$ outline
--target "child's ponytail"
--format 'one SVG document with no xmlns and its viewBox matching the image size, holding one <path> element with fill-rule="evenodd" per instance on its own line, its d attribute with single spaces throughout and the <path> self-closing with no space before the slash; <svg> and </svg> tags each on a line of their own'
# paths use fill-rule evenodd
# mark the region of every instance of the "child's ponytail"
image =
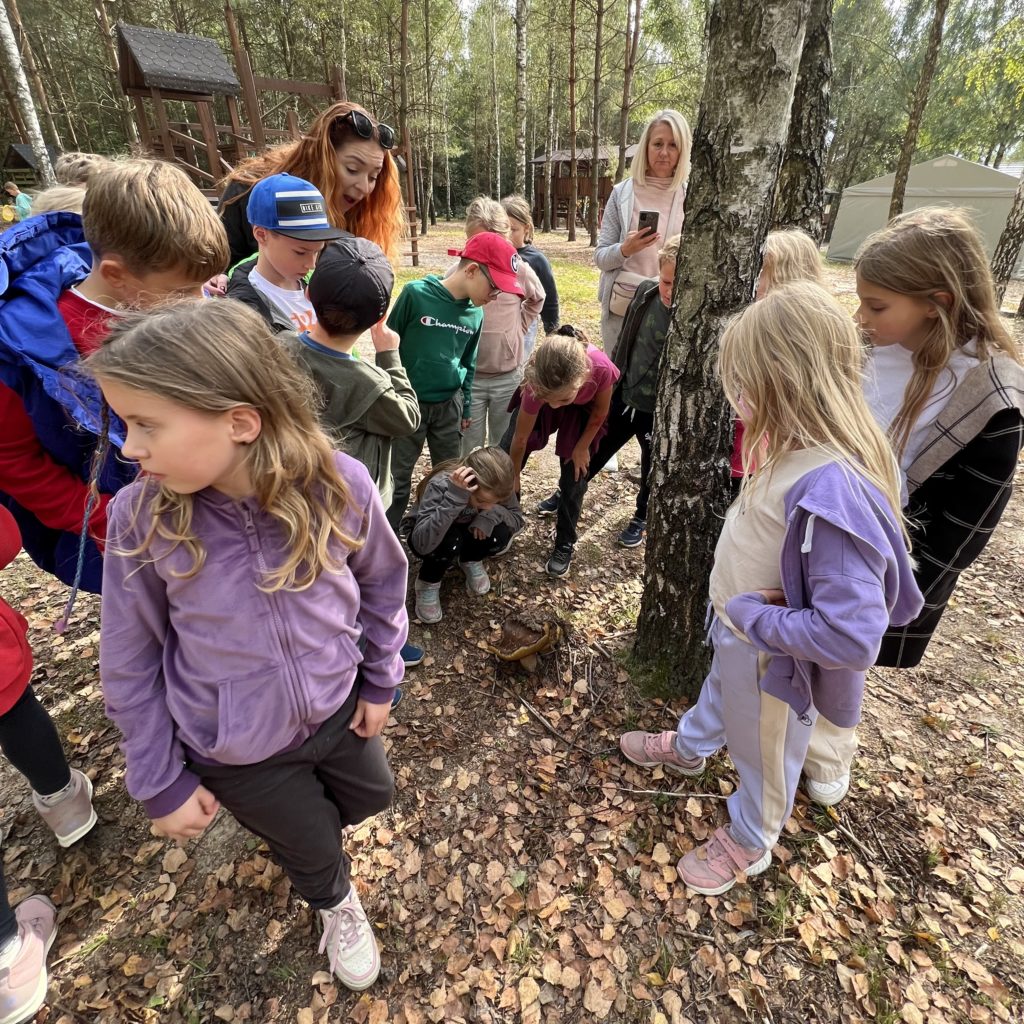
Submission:
<svg viewBox="0 0 1024 1024">
<path fill-rule="evenodd" d="M 589 338 L 582 329 L 569 324 L 563 324 L 534 348 L 524 368 L 523 381 L 541 402 L 556 393 L 574 388 L 578 390 L 590 378 L 591 366 L 588 354 Z"/>
</svg>

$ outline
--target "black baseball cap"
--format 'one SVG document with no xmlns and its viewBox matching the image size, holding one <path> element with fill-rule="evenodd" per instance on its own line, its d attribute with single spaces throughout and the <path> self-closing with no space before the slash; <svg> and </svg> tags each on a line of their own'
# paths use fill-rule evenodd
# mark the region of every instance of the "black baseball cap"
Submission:
<svg viewBox="0 0 1024 1024">
<path fill-rule="evenodd" d="M 382 248 L 367 239 L 347 234 L 342 238 L 328 243 L 322 251 L 308 284 L 308 295 L 318 319 L 330 330 L 329 324 L 352 323 L 344 332 L 353 333 L 366 331 L 386 315 L 394 283 L 394 271 Z"/>
</svg>

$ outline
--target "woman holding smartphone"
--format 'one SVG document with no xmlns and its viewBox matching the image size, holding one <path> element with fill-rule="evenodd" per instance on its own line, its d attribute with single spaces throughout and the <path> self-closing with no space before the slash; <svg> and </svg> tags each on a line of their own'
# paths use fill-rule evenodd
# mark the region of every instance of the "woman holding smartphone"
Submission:
<svg viewBox="0 0 1024 1024">
<path fill-rule="evenodd" d="M 617 342 L 625 313 L 640 283 L 659 277 L 658 252 L 663 242 L 681 232 L 684 218 L 684 203 L 690 164 L 692 133 L 686 118 L 676 110 L 664 109 L 655 114 L 642 133 L 629 176 L 613 189 L 605 210 L 594 258 L 600 271 L 601 335 L 604 350 L 611 354 Z"/>
</svg>

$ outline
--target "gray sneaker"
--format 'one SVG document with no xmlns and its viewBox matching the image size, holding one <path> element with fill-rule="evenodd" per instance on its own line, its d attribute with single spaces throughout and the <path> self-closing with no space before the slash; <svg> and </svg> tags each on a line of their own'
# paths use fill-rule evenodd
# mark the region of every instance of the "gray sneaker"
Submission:
<svg viewBox="0 0 1024 1024">
<path fill-rule="evenodd" d="M 66 848 L 83 838 L 96 825 L 97 817 L 91 801 L 93 790 L 92 783 L 86 775 L 77 769 L 72 769 L 69 794 L 55 804 L 46 805 L 34 791 L 32 797 L 35 808 L 45 823 L 54 833 L 60 846 Z"/>
</svg>

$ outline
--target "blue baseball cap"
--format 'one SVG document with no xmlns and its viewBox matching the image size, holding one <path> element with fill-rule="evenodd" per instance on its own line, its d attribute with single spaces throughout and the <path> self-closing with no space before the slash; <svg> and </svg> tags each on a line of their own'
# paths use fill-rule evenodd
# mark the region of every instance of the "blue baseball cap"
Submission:
<svg viewBox="0 0 1024 1024">
<path fill-rule="evenodd" d="M 247 205 L 247 219 L 252 227 L 261 227 L 292 238 L 310 241 L 325 241 L 339 238 L 346 234 L 343 230 L 332 226 L 328 218 L 326 203 L 321 193 L 312 183 L 293 175 L 282 173 L 269 176 L 257 182 L 251 190 Z"/>
</svg>

